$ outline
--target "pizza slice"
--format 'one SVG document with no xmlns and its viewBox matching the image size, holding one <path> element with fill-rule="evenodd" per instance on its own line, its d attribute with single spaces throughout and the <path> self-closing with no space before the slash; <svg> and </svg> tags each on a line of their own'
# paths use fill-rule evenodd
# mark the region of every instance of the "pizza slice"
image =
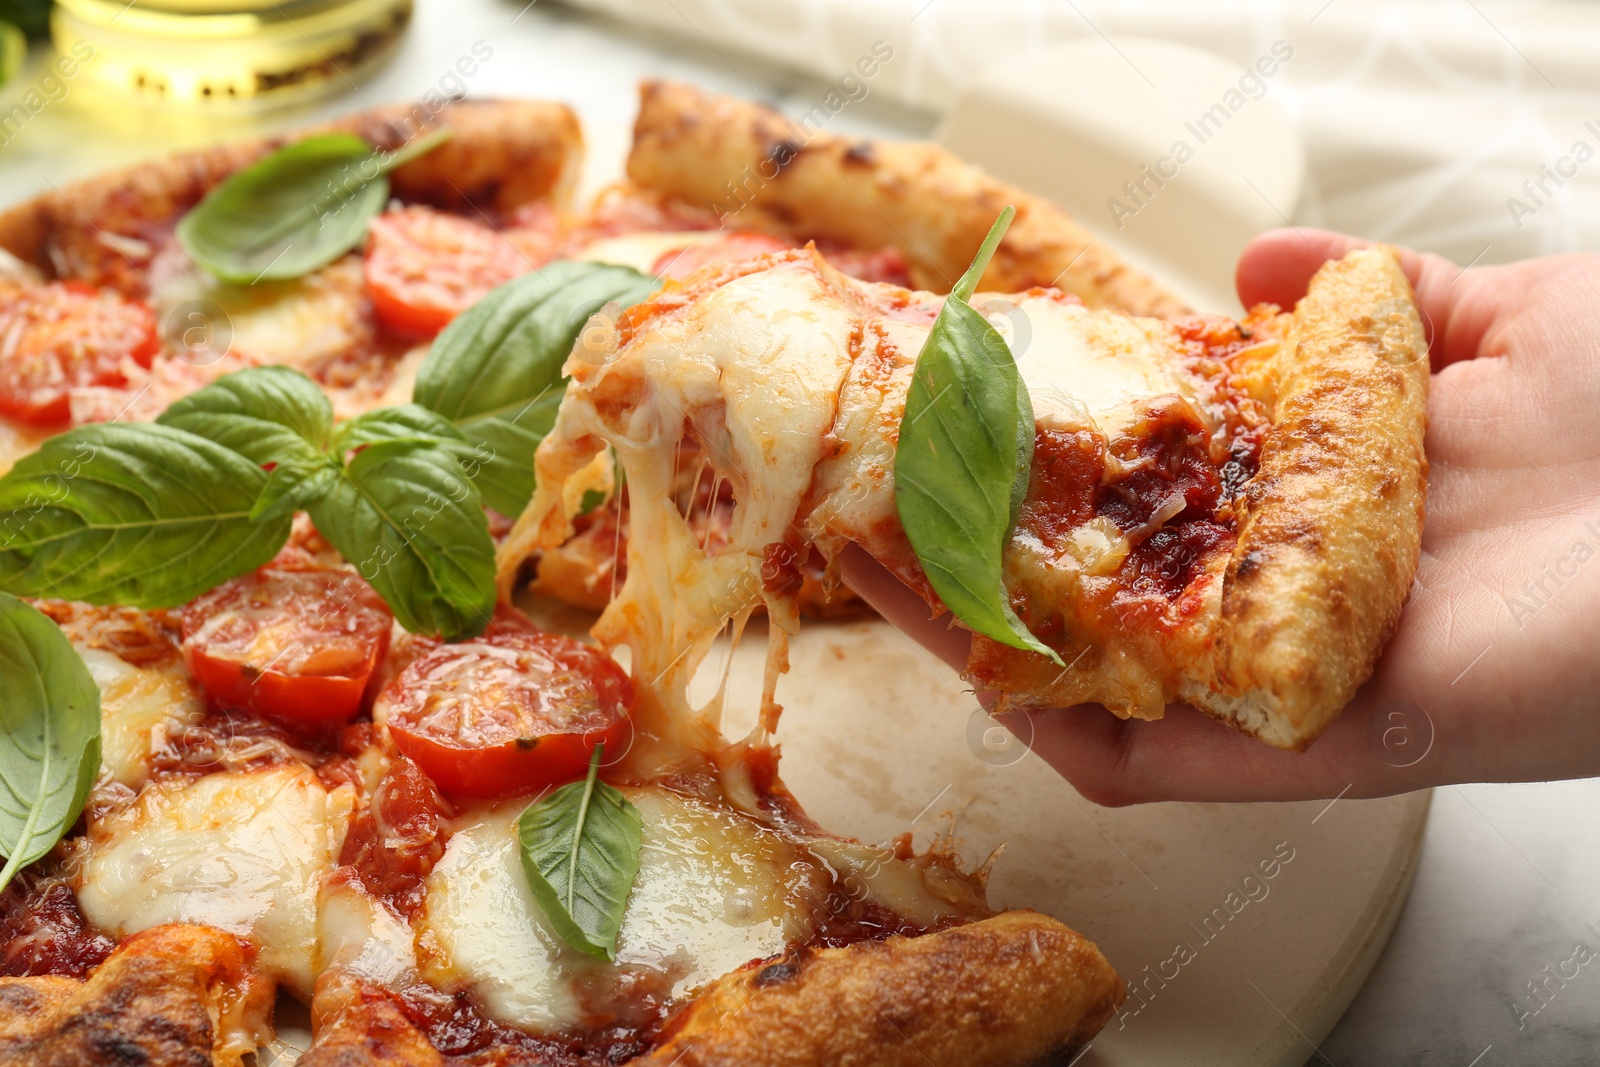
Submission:
<svg viewBox="0 0 1600 1067">
<path fill-rule="evenodd" d="M 1169 321 L 1090 308 L 1059 290 L 1033 289 L 1004 296 L 1010 352 L 1032 404 L 1031 455 L 1000 552 L 1005 601 L 1035 645 L 1032 649 L 977 626 L 966 676 L 1007 708 L 1100 703 L 1120 715 L 1159 718 L 1168 703 L 1188 702 L 1280 748 L 1303 748 L 1325 728 L 1367 677 L 1398 617 L 1418 560 L 1425 491 L 1426 345 L 1409 286 L 1392 253 L 1380 247 L 1324 266 L 1293 313 L 1258 307 L 1242 322 L 1196 316 Z M 794 631 L 795 567 L 815 551 L 827 562 L 857 544 L 940 612 L 946 610 L 903 526 L 896 484 L 914 370 L 946 301 L 931 293 L 849 279 L 809 249 L 703 270 L 622 314 L 611 347 L 576 350 L 567 367 L 573 382 L 537 458 L 539 492 L 502 549 L 502 574 L 532 548 L 561 544 L 572 530 L 561 488 L 609 449 L 627 477 L 632 528 L 627 579 L 593 631 L 607 647 L 627 646 L 646 677 L 674 678 L 723 624 L 762 603 L 773 619 L 771 673 L 782 669 L 784 633 Z M 735 503 L 728 537 L 708 548 L 671 492 L 683 442 L 729 486 Z M 955 491 L 984 491 L 960 434 L 994 432 L 971 422 L 974 402 L 958 388 L 953 406 L 917 416 L 947 423 L 943 469 Z M 986 553 L 982 543 L 936 545 L 946 572 Z"/>
<path fill-rule="evenodd" d="M 871 141 L 846 137 L 793 122 L 770 108 L 666 80 L 643 83 L 626 179 L 609 189 L 573 226 L 573 245 L 582 256 L 620 262 L 669 279 L 680 279 L 705 266 L 813 243 L 832 267 L 859 280 L 943 293 L 961 276 L 1002 205 L 1019 204 L 1021 215 L 994 259 L 986 285 L 999 292 L 1055 287 L 1088 305 L 1161 318 L 1186 314 L 1186 305 L 1152 279 L 1125 263 L 1056 205 L 994 178 L 934 144 Z M 625 494 L 614 494 L 575 520 L 571 536 L 530 556 L 531 591 L 592 610 L 601 610 L 626 578 L 629 522 Z M 734 508 L 729 486 L 685 450 L 674 495 L 709 545 L 726 536 Z M 848 588 L 823 580 L 823 561 L 814 555 L 802 563 L 798 608 L 807 618 L 847 617 L 867 610 Z"/>
</svg>

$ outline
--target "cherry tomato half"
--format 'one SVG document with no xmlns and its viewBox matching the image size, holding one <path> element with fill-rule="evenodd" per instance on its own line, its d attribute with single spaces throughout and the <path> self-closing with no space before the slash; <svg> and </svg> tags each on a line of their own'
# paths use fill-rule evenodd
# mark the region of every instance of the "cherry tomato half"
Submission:
<svg viewBox="0 0 1600 1067">
<path fill-rule="evenodd" d="M 378 319 L 392 331 L 424 337 L 434 335 L 458 314 L 497 286 L 532 269 L 530 262 L 499 232 L 470 220 L 417 205 L 377 215 L 370 223 L 365 262 L 365 278 Z"/>
<path fill-rule="evenodd" d="M 126 385 L 125 359 L 148 368 L 160 346 L 154 316 L 146 306 L 77 282 L 56 282 L 40 285 L 0 282 L 0 413 L 35 425 L 58 426 L 70 420 L 69 394 L 73 387 Z"/>
<path fill-rule="evenodd" d="M 786 250 L 794 245 L 768 235 L 751 232 L 735 232 L 716 240 L 695 244 L 663 254 L 653 265 L 652 273 L 665 279 L 681 279 L 708 265 L 738 262 L 773 252 Z"/>
<path fill-rule="evenodd" d="M 498 626 L 486 637 L 437 647 L 412 662 L 382 691 L 374 711 L 375 720 L 385 723 L 399 751 L 417 763 L 445 793 L 482 797 L 529 793 L 583 776 L 594 748 L 601 743 L 617 755 L 628 739 L 632 686 L 627 676 L 610 657 L 570 639 L 524 627 Z"/>
<path fill-rule="evenodd" d="M 249 575 L 234 579 L 189 603 L 181 618 L 182 650 L 189 669 L 217 704 L 300 724 L 340 723 L 359 713 L 372 673 L 387 651 L 393 616 L 378 594 L 352 571 L 338 568 L 278 560 Z"/>
</svg>

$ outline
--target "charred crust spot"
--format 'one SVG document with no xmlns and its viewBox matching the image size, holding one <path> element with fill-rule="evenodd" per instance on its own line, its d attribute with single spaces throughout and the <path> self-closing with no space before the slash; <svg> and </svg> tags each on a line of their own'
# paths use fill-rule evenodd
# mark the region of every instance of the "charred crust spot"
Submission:
<svg viewBox="0 0 1600 1067">
<path fill-rule="evenodd" d="M 777 176 L 797 158 L 803 150 L 804 146 L 792 140 L 785 139 L 774 142 L 765 153 L 765 160 L 771 163 L 773 167 L 773 177 Z"/>
<path fill-rule="evenodd" d="M 768 988 L 789 982 L 799 974 L 800 968 L 797 961 L 791 960 L 781 960 L 764 966 L 756 975 L 753 980 L 753 984 L 759 988 Z"/>
<path fill-rule="evenodd" d="M 1239 560 L 1235 570 L 1236 576 L 1241 579 L 1246 578 L 1259 569 L 1265 561 L 1265 556 L 1261 551 L 1251 550 L 1244 553 Z"/>
<path fill-rule="evenodd" d="M 871 166 L 877 162 L 877 158 L 874 145 L 869 141 L 862 141 L 851 144 L 843 154 L 842 160 L 846 165 Z"/>
</svg>

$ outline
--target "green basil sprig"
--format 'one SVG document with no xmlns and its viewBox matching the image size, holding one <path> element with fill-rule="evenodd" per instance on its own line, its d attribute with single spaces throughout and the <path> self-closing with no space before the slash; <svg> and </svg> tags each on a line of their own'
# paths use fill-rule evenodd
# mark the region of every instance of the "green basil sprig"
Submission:
<svg viewBox="0 0 1600 1067">
<path fill-rule="evenodd" d="M 19 599 L 0 593 L 0 719 L 5 743 L 0 745 L 0 850 L 7 859 L 0 871 L 0 891 L 6 887 L 20 869 L 45 855 L 76 822 L 100 767 L 100 691 L 78 653 L 53 621 Z"/>
<path fill-rule="evenodd" d="M 625 267 L 574 261 L 558 261 L 499 286 L 452 321 L 439 335 L 418 372 L 413 401 L 448 418 L 461 430 L 479 458 L 474 477 L 488 505 L 505 516 L 516 516 L 526 507 L 534 488 L 533 452 L 552 425 L 566 384 L 560 370 L 590 315 L 612 301 L 624 308 L 643 300 L 660 286 L 660 280 Z"/>
<path fill-rule="evenodd" d="M 592 956 L 613 960 L 627 901 L 639 869 L 643 820 L 637 808 L 620 791 L 597 779 L 604 745 L 594 748 L 586 779 L 563 786 L 523 811 L 517 822 L 522 863 L 529 887 L 551 925 L 570 946 Z"/>
<path fill-rule="evenodd" d="M 224 281 L 245 284 L 299 277 L 331 262 L 363 241 L 369 220 L 380 212 L 389 199 L 389 171 L 434 149 L 451 135 L 448 127 L 432 130 L 392 152 L 378 149 L 354 133 L 329 133 L 308 137 L 278 150 L 221 182 L 180 220 L 175 234 L 194 262 Z"/>
<path fill-rule="evenodd" d="M 948 296 L 917 359 L 900 426 L 894 473 L 898 517 L 933 589 L 966 627 L 1004 644 L 1041 653 L 1060 664 L 1059 656 L 1030 632 L 1012 609 L 1003 574 L 1004 551 L 1027 489 L 1032 462 L 1035 422 L 1029 394 L 1005 340 L 968 302 L 1015 212 L 1008 205 L 993 225 L 970 267 Z"/>
<path fill-rule="evenodd" d="M 376 410 L 334 427 L 331 405 L 318 386 L 300 372 L 281 367 L 261 367 L 229 374 L 169 408 L 160 420 L 187 426 L 211 439 L 247 451 L 251 460 L 274 470 L 254 509 L 258 518 L 306 509 L 322 534 L 381 596 L 405 629 L 455 640 L 482 633 L 495 608 L 494 551 L 480 494 L 463 463 L 470 455 L 466 441 L 448 420 L 416 405 Z"/>
<path fill-rule="evenodd" d="M 175 607 L 271 559 L 289 536 L 290 516 L 252 522 L 251 513 L 269 478 L 259 463 L 218 443 L 182 429 L 162 425 L 109 423 L 82 426 L 49 439 L 0 478 L 0 589 L 23 596 L 55 597 L 145 608 Z"/>
<path fill-rule="evenodd" d="M 448 641 L 477 635 L 486 628 L 496 604 L 494 548 L 480 494 L 463 468 L 458 452 L 427 439 L 382 440 L 359 449 L 329 492 L 307 508 L 318 530 L 383 598 L 401 625 L 411 632 L 442 635 Z"/>
<path fill-rule="evenodd" d="M 418 376 L 417 403 L 374 411 L 337 426 L 328 398 L 306 375 L 285 367 L 251 368 L 228 375 L 170 406 L 154 424 L 104 424 L 81 427 L 51 439 L 0 479 L 0 591 L 151 608 L 177 606 L 270 560 L 287 540 L 293 513 L 308 510 L 319 529 L 377 590 L 406 629 L 457 641 L 485 629 L 495 604 L 493 548 L 482 506 L 518 515 L 533 493 L 533 451 L 551 425 L 564 388 L 561 367 L 590 314 L 607 303 L 632 304 L 652 293 L 660 281 L 623 267 L 562 261 L 499 288 L 444 330 Z"/>
<path fill-rule="evenodd" d="M 336 470 L 325 455 L 333 422 L 332 407 L 323 391 L 305 375 L 284 366 L 258 367 L 225 376 L 173 404 L 156 419 L 159 424 L 189 431 L 233 450 L 263 467 L 272 467 L 267 484 L 249 515 L 254 520 L 277 518 L 306 507 L 329 490 Z"/>
<path fill-rule="evenodd" d="M 317 385 L 298 371 L 278 366 L 236 371 L 170 406 L 155 424 L 100 424 L 81 427 L 49 440 L 0 479 L 0 589 L 14 593 L 152 608 L 177 606 L 272 559 L 288 539 L 294 511 L 308 510 L 322 533 L 381 595 L 405 628 L 454 640 L 481 634 L 495 608 L 494 551 L 480 494 L 471 479 L 473 456 L 459 430 L 441 416 L 413 404 L 372 412 L 335 427 L 330 403 Z"/>
<path fill-rule="evenodd" d="M 334 441 L 333 450 L 339 456 L 350 450 L 382 441 L 407 440 L 427 441 L 444 445 L 465 444 L 466 438 L 448 419 L 415 403 L 367 412 L 340 425 Z"/>
</svg>

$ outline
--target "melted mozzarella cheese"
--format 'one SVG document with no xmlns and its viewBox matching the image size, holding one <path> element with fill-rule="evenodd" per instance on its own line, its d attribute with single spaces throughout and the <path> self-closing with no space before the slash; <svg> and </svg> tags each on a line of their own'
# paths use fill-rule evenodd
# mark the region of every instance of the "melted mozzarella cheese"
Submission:
<svg viewBox="0 0 1600 1067">
<path fill-rule="evenodd" d="M 655 264 L 665 255 L 698 245 L 725 239 L 726 233 L 721 230 L 642 232 L 600 239 L 586 246 L 574 259 L 629 267 L 646 274 L 654 273 Z"/>
<path fill-rule="evenodd" d="M 317 907 L 317 974 L 329 970 L 339 970 L 381 987 L 398 990 L 415 981 L 417 972 L 412 930 L 405 922 L 359 887 L 336 876 L 323 885 Z"/>
<path fill-rule="evenodd" d="M 697 714 L 687 700 L 687 685 L 724 622 L 768 601 L 772 668 L 781 663 L 785 629 L 795 617 L 765 591 L 762 570 L 767 545 L 783 540 L 807 497 L 814 469 L 830 447 L 827 437 L 841 383 L 852 362 L 852 314 L 839 297 L 838 286 L 849 281 L 813 256 L 732 280 L 680 314 L 652 321 L 612 360 L 594 363 L 581 351 L 565 364 L 577 384 L 561 407 L 556 435 L 538 452 L 538 494 L 501 560 L 514 566 L 513 555 L 529 543 L 527 527 L 551 533 L 546 545 L 558 545 L 570 534 L 565 484 L 594 461 L 603 439 L 615 449 L 630 484 L 629 571 L 623 587 L 593 631 L 608 648 L 629 647 L 635 678 L 652 679 L 638 712 L 640 742 L 630 754 L 631 765 L 647 778 L 663 772 L 684 755 L 713 741 L 717 704 Z M 688 422 L 718 475 L 730 480 L 736 502 L 726 548 L 710 558 L 672 500 L 679 444 Z M 616 411 L 591 401 L 614 387 L 628 392 L 642 387 L 655 401 Z"/>
<path fill-rule="evenodd" d="M 615 964 L 567 948 L 550 928 L 525 881 L 515 829 L 518 809 L 497 808 L 480 814 L 458 829 L 428 882 L 426 914 L 419 931 L 424 976 L 443 990 L 470 989 L 489 1015 L 504 1023 L 539 1032 L 595 1022 L 596 1014 L 627 1024 L 627 1005 L 595 1003 L 596 989 L 610 989 L 625 973 L 675 997 L 689 995 L 713 979 L 752 960 L 772 955 L 810 932 L 810 916 L 825 900 L 828 873 L 795 846 L 754 820 L 655 788 L 624 789 L 643 817 L 641 864 L 619 934 Z"/>
<path fill-rule="evenodd" d="M 890 848 L 831 838 L 817 838 L 808 842 L 808 848 L 838 874 L 843 891 L 855 898 L 868 900 L 917 925 L 931 927 L 948 920 L 971 916 L 975 911 L 983 912 L 982 900 L 975 899 L 972 884 L 962 879 L 945 877 L 949 868 L 936 864 L 922 865 L 897 858 Z M 930 880 L 930 872 L 936 872 L 941 876 Z"/>
<path fill-rule="evenodd" d="M 228 350 L 248 359 L 302 368 L 347 351 L 370 335 L 370 317 L 361 258 L 352 254 L 301 278 L 249 286 L 226 284 L 197 266 L 175 245 L 159 254 L 151 269 L 151 306 L 169 336 L 178 337 L 191 328 L 210 345 L 218 345 L 225 330 L 229 339 Z"/>
<path fill-rule="evenodd" d="M 101 692 L 101 763 L 117 782 L 138 790 L 148 777 L 150 752 L 162 739 L 204 719 L 205 701 L 186 671 L 177 662 L 149 667 L 135 667 L 113 653 L 99 649 L 79 648 L 80 655 Z"/>
<path fill-rule="evenodd" d="M 316 909 L 319 885 L 337 861 L 355 794 L 349 785 L 328 792 L 310 770 L 296 764 L 244 772 L 210 774 L 187 782 L 151 784 L 130 807 L 91 824 L 89 849 L 77 895 L 85 916 L 96 926 L 122 936 L 165 923 L 181 922 L 209 924 L 252 941 L 258 950 L 257 967 L 304 998 L 311 994 L 316 960 Z"/>
<path fill-rule="evenodd" d="M 1151 398 L 1173 394 L 1194 401 L 1196 384 L 1174 364 L 1163 344 L 1162 328 L 1158 324 L 1118 314 L 1092 311 L 1045 297 L 1032 296 L 1019 299 L 1015 305 L 1027 324 L 1029 339 L 1017 362 L 1040 423 L 1060 422 L 1073 428 L 1100 430 L 1109 439 L 1133 423 Z"/>
</svg>

